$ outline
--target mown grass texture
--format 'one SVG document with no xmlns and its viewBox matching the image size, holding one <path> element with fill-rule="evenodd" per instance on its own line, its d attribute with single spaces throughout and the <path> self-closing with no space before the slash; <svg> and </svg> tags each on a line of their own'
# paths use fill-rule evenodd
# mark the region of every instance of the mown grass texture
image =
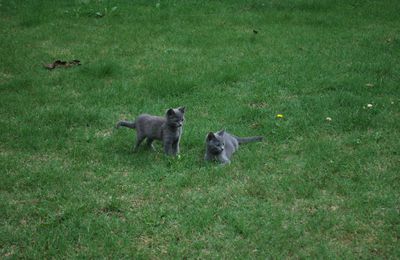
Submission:
<svg viewBox="0 0 400 260">
<path fill-rule="evenodd" d="M 253 1 L 38 1 L 0 1 L 1 44 L 0 83 L 0 170 L 0 257 L 5 258 L 96 258 L 100 257 L 121 258 L 318 258 L 399 257 L 400 218 L 399 213 L 399 139 L 400 4 L 393 0 L 341 1 L 315 0 Z M 167 108 L 181 106 L 188 108 L 179 158 L 165 158 L 158 143 L 156 152 L 143 150 L 134 155 L 131 150 L 135 134 L 129 129 L 113 129 L 119 119 L 132 119 L 140 113 L 162 115 Z M 266 141 L 241 147 L 229 166 L 206 165 L 203 161 L 205 135 L 221 128 L 240 136 L 263 135 Z M 58 59 L 82 61 L 81 66 L 48 71 L 41 65 Z"/>
</svg>

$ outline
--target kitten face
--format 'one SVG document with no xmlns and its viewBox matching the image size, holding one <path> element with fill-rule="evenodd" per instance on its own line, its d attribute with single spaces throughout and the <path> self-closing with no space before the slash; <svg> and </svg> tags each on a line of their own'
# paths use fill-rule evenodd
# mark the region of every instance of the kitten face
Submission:
<svg viewBox="0 0 400 260">
<path fill-rule="evenodd" d="M 207 137 L 206 144 L 207 142 L 207 147 L 208 151 L 212 154 L 217 155 L 223 152 L 224 150 L 224 142 L 223 137 L 217 134 L 216 136 L 214 133 L 210 132 Z"/>
<path fill-rule="evenodd" d="M 169 109 L 167 112 L 166 116 L 167 120 L 167 124 L 172 127 L 176 128 L 181 127 L 183 126 L 184 118 L 185 107 L 180 107 L 177 109 Z"/>
</svg>

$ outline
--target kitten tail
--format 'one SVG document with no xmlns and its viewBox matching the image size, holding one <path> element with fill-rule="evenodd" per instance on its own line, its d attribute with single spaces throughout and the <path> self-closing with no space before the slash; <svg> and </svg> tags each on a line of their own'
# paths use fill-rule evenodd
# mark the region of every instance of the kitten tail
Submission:
<svg viewBox="0 0 400 260">
<path fill-rule="evenodd" d="M 134 122 L 123 121 L 119 121 L 116 126 L 116 128 L 118 128 L 122 126 L 127 127 L 133 129 L 136 127 Z"/>
<path fill-rule="evenodd" d="M 242 137 L 244 138 L 236 137 L 236 138 L 240 145 L 241 144 L 253 142 L 262 141 L 263 137 L 261 136 L 257 136 L 253 137 Z"/>
</svg>

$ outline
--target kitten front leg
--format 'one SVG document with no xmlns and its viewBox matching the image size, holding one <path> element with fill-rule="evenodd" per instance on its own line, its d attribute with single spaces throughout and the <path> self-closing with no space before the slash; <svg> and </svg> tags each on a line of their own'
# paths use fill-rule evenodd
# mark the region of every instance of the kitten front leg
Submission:
<svg viewBox="0 0 400 260">
<path fill-rule="evenodd" d="M 180 151 L 179 146 L 179 140 L 173 143 L 172 144 L 172 154 L 175 155 L 179 154 Z"/>
<path fill-rule="evenodd" d="M 209 153 L 207 151 L 204 158 L 204 160 L 209 161 L 213 161 L 215 157 Z"/>
<path fill-rule="evenodd" d="M 228 159 L 226 155 L 225 155 L 222 154 L 218 156 L 218 158 L 219 162 L 223 165 L 230 164 L 230 160 Z"/>
<path fill-rule="evenodd" d="M 171 155 L 172 153 L 172 142 L 164 142 L 164 153 L 167 155 Z"/>
</svg>

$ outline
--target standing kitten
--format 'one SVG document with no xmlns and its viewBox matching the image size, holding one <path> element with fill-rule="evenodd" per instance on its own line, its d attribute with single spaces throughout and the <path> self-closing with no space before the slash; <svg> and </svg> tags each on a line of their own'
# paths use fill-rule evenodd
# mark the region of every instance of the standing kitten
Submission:
<svg viewBox="0 0 400 260">
<path fill-rule="evenodd" d="M 162 140 L 165 154 L 170 155 L 177 155 L 179 152 L 179 144 L 182 133 L 182 128 L 184 119 L 185 107 L 181 107 L 174 109 L 171 108 L 167 110 L 165 117 L 154 116 L 146 114 L 142 114 L 137 117 L 134 122 L 122 121 L 118 122 L 116 127 L 118 128 L 122 126 L 134 129 L 135 128 L 137 133 L 136 138 L 136 143 L 134 147 L 134 151 L 137 152 L 139 146 L 144 139 L 147 138 L 147 143 L 148 147 L 153 148 L 152 144 L 153 140 Z"/>
<path fill-rule="evenodd" d="M 206 161 L 217 160 L 223 164 L 230 164 L 230 158 L 234 152 L 238 150 L 240 144 L 252 142 L 261 141 L 263 137 L 260 136 L 240 138 L 232 135 L 228 133 L 223 130 L 216 133 L 211 132 L 207 135 L 206 142 L 206 150 L 205 159 Z"/>
</svg>

